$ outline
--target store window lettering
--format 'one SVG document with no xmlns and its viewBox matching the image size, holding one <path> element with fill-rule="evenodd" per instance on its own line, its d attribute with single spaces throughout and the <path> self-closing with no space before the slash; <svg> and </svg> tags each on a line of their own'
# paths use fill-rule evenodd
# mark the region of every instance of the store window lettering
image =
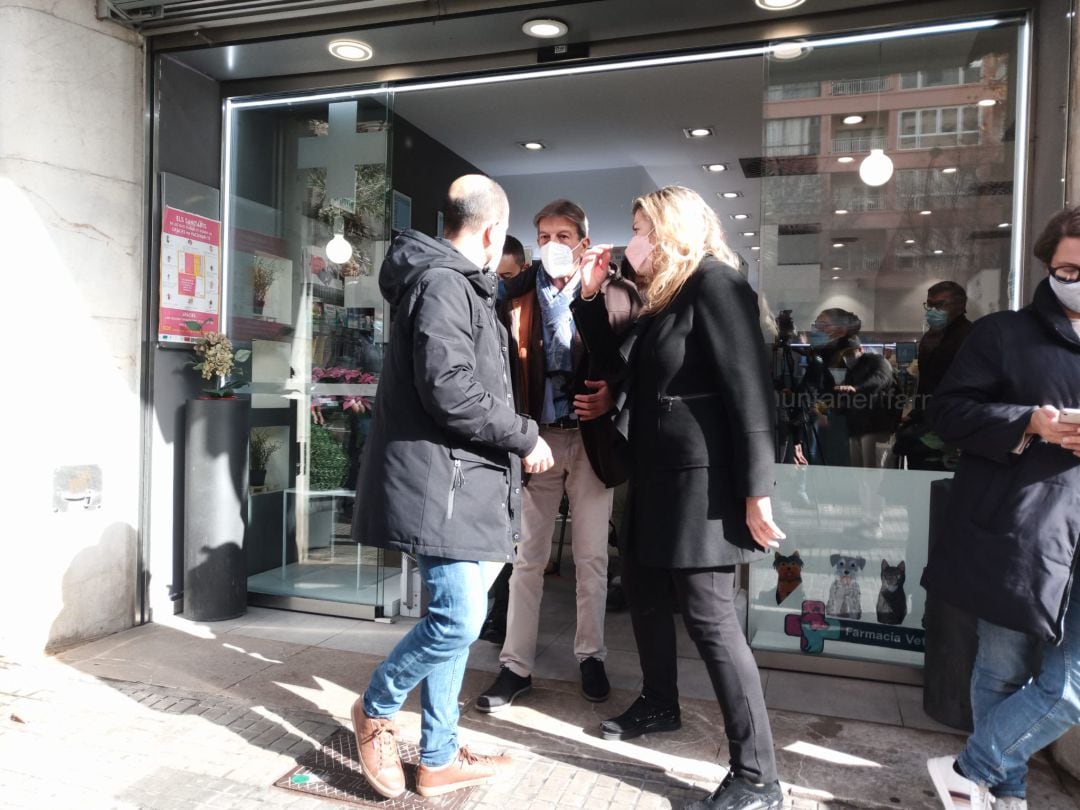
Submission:
<svg viewBox="0 0 1080 810">
<path fill-rule="evenodd" d="M 925 633 L 922 629 L 910 628 L 894 630 L 872 623 L 826 616 L 826 603 L 813 600 L 807 600 L 802 603 L 802 612 L 798 614 L 789 614 L 784 617 L 784 634 L 800 638 L 800 648 L 805 654 L 816 655 L 824 653 L 826 641 L 832 640 L 857 644 L 920 652 L 925 649 Z"/>
</svg>

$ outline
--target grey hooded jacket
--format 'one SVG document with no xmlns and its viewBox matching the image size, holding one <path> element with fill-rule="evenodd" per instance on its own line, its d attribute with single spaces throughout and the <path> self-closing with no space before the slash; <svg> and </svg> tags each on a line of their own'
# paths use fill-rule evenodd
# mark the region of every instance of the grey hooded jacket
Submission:
<svg viewBox="0 0 1080 810">
<path fill-rule="evenodd" d="M 409 229 L 394 240 L 380 271 L 380 289 L 391 306 L 390 341 L 386 347 L 373 424 L 364 448 L 358 482 L 353 537 L 358 543 L 457 560 L 511 561 L 520 523 L 520 462 L 536 445 L 539 429 L 534 421 L 515 412 L 511 387 L 506 332 L 494 315 L 496 276 L 474 265 L 448 242 Z"/>
</svg>

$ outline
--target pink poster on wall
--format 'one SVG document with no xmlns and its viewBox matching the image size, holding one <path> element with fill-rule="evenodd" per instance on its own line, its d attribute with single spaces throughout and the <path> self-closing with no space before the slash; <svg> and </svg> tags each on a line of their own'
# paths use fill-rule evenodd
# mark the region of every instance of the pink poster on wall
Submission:
<svg viewBox="0 0 1080 810">
<path fill-rule="evenodd" d="M 221 294 L 220 283 L 220 221 L 166 206 L 163 213 L 160 260 L 159 341 L 171 343 L 193 343 L 201 333 L 219 331 Z"/>
</svg>

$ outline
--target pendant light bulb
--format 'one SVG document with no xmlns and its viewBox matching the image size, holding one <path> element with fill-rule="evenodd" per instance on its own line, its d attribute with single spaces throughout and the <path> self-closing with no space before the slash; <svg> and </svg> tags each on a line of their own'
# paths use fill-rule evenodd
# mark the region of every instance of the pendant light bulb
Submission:
<svg viewBox="0 0 1080 810">
<path fill-rule="evenodd" d="M 893 161 L 880 149 L 871 149 L 870 153 L 861 163 L 859 169 L 860 178 L 869 186 L 883 186 L 893 175 Z"/>
<path fill-rule="evenodd" d="M 353 246 L 344 238 L 344 224 L 342 215 L 335 215 L 333 230 L 334 234 L 332 239 L 324 246 L 327 259 L 336 264 L 344 264 L 352 258 L 353 252 Z"/>
</svg>

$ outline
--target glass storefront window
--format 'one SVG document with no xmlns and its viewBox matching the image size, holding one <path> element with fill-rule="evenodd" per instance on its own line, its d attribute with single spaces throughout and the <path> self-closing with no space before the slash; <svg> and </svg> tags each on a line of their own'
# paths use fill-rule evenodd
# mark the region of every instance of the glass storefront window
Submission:
<svg viewBox="0 0 1080 810">
<path fill-rule="evenodd" d="M 386 318 L 376 274 L 389 240 L 389 164 L 391 115 L 388 92 L 343 101 L 291 103 L 287 100 L 230 108 L 227 210 L 228 331 L 236 344 L 252 350 L 250 371 L 254 441 L 271 446 L 264 480 L 251 491 L 247 548 L 249 567 L 248 590 L 255 602 L 290 605 L 301 597 L 309 609 L 323 602 L 356 606 L 347 612 L 372 618 L 395 613 L 401 562 L 397 555 L 356 544 L 351 535 L 354 490 L 361 451 L 376 399 Z"/>
<path fill-rule="evenodd" d="M 903 38 L 822 48 L 791 62 L 767 58 L 763 148 L 771 158 L 762 172 L 761 265 L 751 270 L 769 318 L 778 407 L 776 519 L 790 538 L 774 556 L 751 567 L 748 631 L 754 650 L 921 667 L 923 592 L 917 583 L 926 560 L 932 481 L 950 477 L 956 452 L 941 443 L 922 416 L 926 400 L 962 338 L 963 322 L 1009 307 L 1014 180 L 1018 171 L 1014 138 L 1020 28 L 1009 23 L 984 30 L 921 36 L 917 47 Z M 872 148 L 883 150 L 894 170 L 882 185 L 869 185 L 858 170 Z M 773 89 L 814 82 L 826 90 L 819 98 L 798 98 Z M 891 450 L 894 444 L 905 451 L 902 463 Z M 796 145 L 821 142 L 821 152 Z"/>
</svg>

